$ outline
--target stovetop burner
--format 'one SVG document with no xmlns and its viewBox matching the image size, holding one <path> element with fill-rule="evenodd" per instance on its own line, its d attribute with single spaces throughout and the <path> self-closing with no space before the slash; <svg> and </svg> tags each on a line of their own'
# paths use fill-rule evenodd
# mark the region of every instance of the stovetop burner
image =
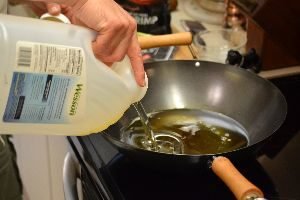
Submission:
<svg viewBox="0 0 300 200">
<path fill-rule="evenodd" d="M 233 195 L 220 179 L 213 174 L 211 170 L 201 170 L 183 171 L 182 173 L 168 172 L 164 172 L 148 169 L 132 162 L 122 155 L 118 155 L 109 165 L 110 170 L 113 177 L 126 199 L 138 200 L 139 199 L 147 200 L 160 199 L 171 199 L 175 200 L 190 199 L 194 199 L 197 197 L 201 197 L 203 199 L 234 199 Z M 249 161 L 241 163 L 235 163 L 237 168 L 240 169 L 242 173 L 263 190 L 265 194 L 269 199 L 273 199 L 278 196 L 278 195 L 272 181 L 261 165 L 254 159 L 249 160 Z"/>
<path fill-rule="evenodd" d="M 83 180 L 86 199 L 119 199 L 132 200 L 141 199 L 145 200 L 152 199 L 160 200 L 171 199 L 234 199 L 233 195 L 227 188 L 209 169 L 177 172 L 164 172 L 157 170 L 149 169 L 132 161 L 128 158 L 118 152 L 109 142 L 105 140 L 101 134 L 94 134 L 86 137 L 68 137 L 69 141 L 82 167 Z M 300 101 L 300 75 L 291 77 L 279 78 L 271 80 L 283 93 L 288 103 L 288 114 L 286 120 L 282 126 L 258 154 L 256 158 L 252 158 L 234 163 L 241 172 L 246 177 L 263 191 L 267 199 L 276 200 L 293 200 L 300 199 L 300 161 L 298 153 L 300 150 L 300 125 L 299 121 L 300 109 L 298 105 Z"/>
</svg>

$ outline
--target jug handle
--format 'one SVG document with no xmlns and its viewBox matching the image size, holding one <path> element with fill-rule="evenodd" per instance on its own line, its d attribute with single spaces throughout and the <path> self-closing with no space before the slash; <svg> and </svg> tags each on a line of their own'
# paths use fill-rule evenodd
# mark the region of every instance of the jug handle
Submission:
<svg viewBox="0 0 300 200">
<path fill-rule="evenodd" d="M 147 90 L 148 86 L 148 79 L 146 73 L 145 74 L 145 86 L 141 87 L 136 83 L 133 70 L 132 68 L 128 57 L 126 57 L 120 62 L 114 63 L 111 67 L 111 68 L 120 78 L 127 87 L 130 92 L 129 94 L 133 97 L 132 98 L 131 102 L 134 103 L 141 100 L 144 96 Z M 62 14 L 56 15 L 52 15 L 48 13 L 44 13 L 40 18 L 40 19 L 52 21 L 59 22 L 67 24 L 71 24 L 70 20 L 64 15 Z M 92 36 L 97 34 L 93 32 Z M 99 60 L 95 58 L 97 61 Z"/>
</svg>

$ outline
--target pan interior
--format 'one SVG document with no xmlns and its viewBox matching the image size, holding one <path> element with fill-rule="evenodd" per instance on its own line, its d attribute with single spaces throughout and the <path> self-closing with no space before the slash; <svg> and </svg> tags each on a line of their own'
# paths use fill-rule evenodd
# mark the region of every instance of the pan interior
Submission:
<svg viewBox="0 0 300 200">
<path fill-rule="evenodd" d="M 232 151 L 247 146 L 249 142 L 246 131 L 238 122 L 222 114 L 209 111 L 194 109 L 173 109 L 171 110 L 165 110 L 149 114 L 150 124 L 155 136 L 157 145 L 158 147 L 156 151 L 163 153 L 167 153 L 186 154 L 193 155 L 222 153 Z M 135 118 L 130 124 L 129 126 L 125 127 L 121 130 L 121 141 L 139 148 L 153 151 L 147 144 L 147 136 L 139 118 Z"/>
<path fill-rule="evenodd" d="M 270 82 L 248 71 L 231 66 L 211 62 L 193 61 L 161 61 L 163 62 L 147 63 L 145 66 L 149 81 L 148 90 L 145 96 L 141 101 L 147 113 L 152 113 L 163 110 L 186 109 L 205 110 L 225 116 L 235 121 L 244 129 L 248 139 L 248 148 L 269 138 L 280 126 L 283 122 L 285 118 L 287 110 L 287 105 L 284 97 L 278 89 Z M 121 127 L 127 127 L 137 116 L 137 111 L 132 107 L 126 111 L 121 119 L 115 124 L 110 127 L 104 132 L 108 139 L 123 150 L 133 151 L 141 149 L 134 146 L 129 145 L 121 140 Z M 148 153 L 150 151 L 137 151 Z"/>
</svg>

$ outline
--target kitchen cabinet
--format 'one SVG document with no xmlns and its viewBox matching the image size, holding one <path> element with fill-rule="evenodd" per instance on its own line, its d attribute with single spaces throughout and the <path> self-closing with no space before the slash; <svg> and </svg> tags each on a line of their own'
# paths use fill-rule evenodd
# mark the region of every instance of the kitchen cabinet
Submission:
<svg viewBox="0 0 300 200">
<path fill-rule="evenodd" d="M 68 151 L 68 145 L 65 137 L 59 136 L 40 136 L 34 135 L 30 136 L 26 135 L 22 136 L 18 135 L 13 137 L 14 142 L 17 153 L 17 160 L 21 176 L 24 185 L 25 199 L 23 200 L 63 200 L 64 198 L 62 176 L 63 163 L 65 155 Z"/>
</svg>

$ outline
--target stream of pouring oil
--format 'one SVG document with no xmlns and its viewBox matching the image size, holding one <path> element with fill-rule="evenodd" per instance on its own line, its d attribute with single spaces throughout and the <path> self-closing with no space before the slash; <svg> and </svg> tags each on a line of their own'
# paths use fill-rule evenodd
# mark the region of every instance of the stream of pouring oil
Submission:
<svg viewBox="0 0 300 200">
<path fill-rule="evenodd" d="M 143 127 L 145 133 L 145 137 L 140 139 L 142 143 L 143 148 L 153 151 L 157 152 L 166 153 L 172 153 L 174 154 L 183 153 L 183 144 L 180 138 L 179 138 L 175 136 L 169 131 L 164 130 L 160 130 L 159 132 L 154 133 L 154 132 L 150 124 L 150 121 L 144 108 L 141 102 L 137 102 L 133 104 L 133 105 L 137 112 Z"/>
<path fill-rule="evenodd" d="M 137 112 L 139 116 L 144 129 L 146 135 L 145 142 L 147 143 L 146 146 L 148 146 L 151 150 L 156 151 L 158 151 L 158 147 L 155 139 L 153 130 L 151 128 L 149 119 L 143 106 L 139 100 L 138 102 L 134 103 L 133 104 L 133 105 Z"/>
</svg>

